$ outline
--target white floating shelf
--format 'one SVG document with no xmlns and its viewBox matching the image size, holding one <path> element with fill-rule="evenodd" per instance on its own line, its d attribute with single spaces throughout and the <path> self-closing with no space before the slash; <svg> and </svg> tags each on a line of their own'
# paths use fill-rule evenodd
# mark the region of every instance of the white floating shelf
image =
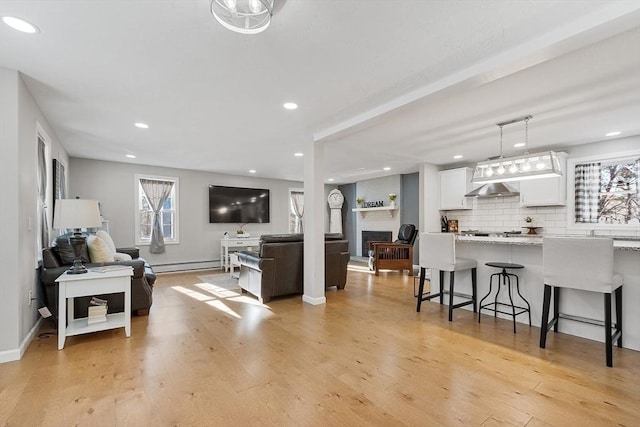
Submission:
<svg viewBox="0 0 640 427">
<path fill-rule="evenodd" d="M 382 207 L 360 208 L 354 208 L 353 207 L 352 212 L 359 212 L 361 218 L 364 218 L 368 212 L 383 211 L 387 212 L 390 218 L 391 217 L 392 217 L 398 209 L 397 207 L 384 206 Z"/>
</svg>

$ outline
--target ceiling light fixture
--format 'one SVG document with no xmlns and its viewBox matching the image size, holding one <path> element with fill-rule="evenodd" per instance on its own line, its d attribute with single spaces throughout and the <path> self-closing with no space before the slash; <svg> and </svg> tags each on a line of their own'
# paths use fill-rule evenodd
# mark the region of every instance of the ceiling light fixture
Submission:
<svg viewBox="0 0 640 427">
<path fill-rule="evenodd" d="M 22 19 L 10 16 L 6 16 L 2 18 L 3 22 L 15 30 L 30 34 L 38 33 L 39 29 L 34 25 Z"/>
<path fill-rule="evenodd" d="M 525 146 L 526 144 L 523 142 L 518 143 L 514 144 L 515 149 L 516 148 L 520 148 Z"/>
<path fill-rule="evenodd" d="M 300 157 L 304 156 L 304 153 L 301 152 L 297 152 L 293 154 L 295 155 L 293 156 Z"/>
<path fill-rule="evenodd" d="M 453 158 L 456 159 L 460 159 L 464 157 L 461 155 L 454 155 Z"/>
<path fill-rule="evenodd" d="M 135 159 L 136 157 L 135 155 L 131 154 L 126 154 L 126 157 L 131 159 Z"/>
<path fill-rule="evenodd" d="M 384 171 L 388 171 L 391 170 L 391 167 L 384 167 L 383 169 Z"/>
<path fill-rule="evenodd" d="M 214 17 L 224 27 L 232 31 L 243 34 L 256 34 L 265 30 L 270 24 L 273 11 L 274 0 L 211 0 L 210 6 L 210 10 Z"/>
<path fill-rule="evenodd" d="M 252 169 L 248 171 L 249 173 L 254 174 L 256 173 L 256 170 Z"/>
<path fill-rule="evenodd" d="M 148 129 L 149 127 L 149 125 L 145 123 L 141 122 L 137 122 L 133 124 L 138 128 L 143 129 Z"/>
<path fill-rule="evenodd" d="M 330 182 L 334 182 L 334 178 L 328 178 L 327 181 Z"/>
<path fill-rule="evenodd" d="M 283 104 L 283 107 L 288 110 L 294 110 L 298 108 L 298 104 L 297 104 L 293 102 L 287 102 Z"/>
<path fill-rule="evenodd" d="M 612 131 L 614 132 L 610 132 L 604 135 L 607 137 L 616 136 L 621 134 L 621 131 Z"/>
<path fill-rule="evenodd" d="M 503 138 L 503 126 L 523 121 L 525 122 L 525 139 L 524 146 L 527 147 L 528 143 L 528 123 L 532 116 L 529 115 L 496 124 L 500 129 L 500 156 L 497 158 L 478 163 L 474 172 L 472 182 L 480 184 L 515 181 L 557 176 L 562 176 L 559 159 L 556 153 L 552 151 L 531 154 L 525 149 L 525 154 L 520 156 L 504 158 L 502 154 Z"/>
</svg>

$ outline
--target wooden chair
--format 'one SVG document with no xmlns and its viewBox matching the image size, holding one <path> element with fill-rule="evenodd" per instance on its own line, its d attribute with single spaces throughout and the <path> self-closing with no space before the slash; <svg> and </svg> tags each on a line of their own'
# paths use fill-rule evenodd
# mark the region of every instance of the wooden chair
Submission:
<svg viewBox="0 0 640 427">
<path fill-rule="evenodd" d="M 393 242 L 385 242 L 373 241 L 369 242 L 369 253 L 370 259 L 373 263 L 373 268 L 377 277 L 380 269 L 399 270 L 408 270 L 409 276 L 413 276 L 413 248 L 418 232 L 414 224 L 402 224 L 398 233 L 398 239 Z"/>
</svg>

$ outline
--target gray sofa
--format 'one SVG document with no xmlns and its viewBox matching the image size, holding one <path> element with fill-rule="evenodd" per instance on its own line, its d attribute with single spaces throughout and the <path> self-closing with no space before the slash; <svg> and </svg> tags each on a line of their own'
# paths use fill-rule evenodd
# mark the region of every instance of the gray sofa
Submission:
<svg viewBox="0 0 640 427">
<path fill-rule="evenodd" d="M 240 270 L 239 287 L 256 296 L 261 303 L 266 303 L 273 297 L 303 293 L 303 234 L 276 234 L 261 236 L 258 252 L 239 252 Z M 350 257 L 348 249 L 348 241 L 340 234 L 325 234 L 325 288 L 335 287 L 343 290 L 346 284 L 347 267 Z"/>
<path fill-rule="evenodd" d="M 92 263 L 89 257 L 86 242 L 81 251 L 84 265 L 88 268 L 107 265 L 120 264 L 133 266 L 133 275 L 131 281 L 131 310 L 134 315 L 147 315 L 152 304 L 153 285 L 156 279 L 154 272 L 146 261 L 139 257 L 139 248 L 118 248 L 117 252 L 129 254 L 133 259 L 129 261 L 119 261 L 104 263 Z M 68 241 L 69 235 L 64 235 L 57 238 L 54 246 L 43 249 L 43 260 L 40 269 L 39 276 L 45 299 L 45 304 L 57 321 L 58 315 L 58 284 L 54 281 L 71 266 L 74 256 L 73 250 Z M 120 293 L 95 296 L 108 300 L 108 313 L 124 311 L 124 295 Z M 74 299 L 74 313 L 76 318 L 86 317 L 89 304 L 91 297 L 79 297 Z"/>
</svg>

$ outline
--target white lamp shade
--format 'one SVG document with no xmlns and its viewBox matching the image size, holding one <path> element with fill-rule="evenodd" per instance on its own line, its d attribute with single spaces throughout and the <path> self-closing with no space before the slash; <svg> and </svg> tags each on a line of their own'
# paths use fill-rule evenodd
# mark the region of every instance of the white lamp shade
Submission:
<svg viewBox="0 0 640 427">
<path fill-rule="evenodd" d="M 97 200 L 81 199 L 59 199 L 55 201 L 54 218 L 53 228 L 57 229 L 76 228 L 89 228 L 101 226 L 101 219 Z"/>
</svg>

